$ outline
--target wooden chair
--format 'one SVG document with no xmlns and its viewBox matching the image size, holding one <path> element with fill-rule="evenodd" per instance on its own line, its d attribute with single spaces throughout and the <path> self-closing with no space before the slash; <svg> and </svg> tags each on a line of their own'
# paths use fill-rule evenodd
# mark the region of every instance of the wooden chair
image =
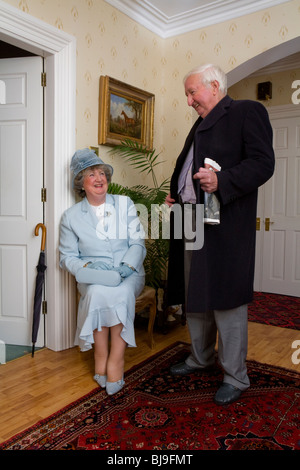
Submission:
<svg viewBox="0 0 300 470">
<path fill-rule="evenodd" d="M 147 286 L 145 286 L 141 294 L 137 297 L 136 301 L 135 308 L 136 313 L 140 313 L 144 309 L 149 306 L 148 336 L 149 346 L 152 350 L 154 346 L 153 329 L 156 316 L 156 292 L 154 288 Z M 78 310 L 78 304 L 80 299 L 80 295 L 77 289 L 77 297 L 76 302 L 77 306 L 76 310 Z"/>
<path fill-rule="evenodd" d="M 141 294 L 137 297 L 136 301 L 135 308 L 136 313 L 139 313 L 148 306 L 149 308 L 148 335 L 149 345 L 152 350 L 154 346 L 153 329 L 156 316 L 156 292 L 154 288 L 147 286 L 145 286 Z"/>
</svg>

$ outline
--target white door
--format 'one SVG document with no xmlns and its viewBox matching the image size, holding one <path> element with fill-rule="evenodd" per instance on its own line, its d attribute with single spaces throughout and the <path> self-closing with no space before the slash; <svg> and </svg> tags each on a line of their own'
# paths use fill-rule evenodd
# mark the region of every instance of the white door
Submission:
<svg viewBox="0 0 300 470">
<path fill-rule="evenodd" d="M 275 172 L 272 178 L 261 188 L 258 214 L 261 218 L 261 230 L 257 234 L 257 261 L 255 290 L 294 296 L 300 296 L 300 109 L 299 116 L 280 118 L 275 118 L 271 120 L 274 136 L 273 140 L 276 162 Z M 257 280 L 260 274 L 260 282 Z"/>
<path fill-rule="evenodd" d="M 8 344 L 31 345 L 32 318 L 36 271 L 41 244 L 41 238 L 35 236 L 34 231 L 37 224 L 43 221 L 43 205 L 41 201 L 41 189 L 43 185 L 43 90 L 41 84 L 41 74 L 44 60 L 40 57 L 26 57 L 28 58 L 6 59 L 0 60 L 0 220 L 0 339 Z M 41 318 L 38 338 L 36 346 L 44 346 L 44 322 Z"/>
</svg>

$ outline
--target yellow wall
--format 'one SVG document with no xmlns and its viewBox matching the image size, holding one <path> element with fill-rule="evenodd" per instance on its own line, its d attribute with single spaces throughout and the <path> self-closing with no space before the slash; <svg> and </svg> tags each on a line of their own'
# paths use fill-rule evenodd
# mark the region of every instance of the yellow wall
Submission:
<svg viewBox="0 0 300 470">
<path fill-rule="evenodd" d="M 182 83 L 183 76 L 192 68 L 202 63 L 208 62 L 217 63 L 227 72 L 244 62 L 272 47 L 299 36 L 300 12 L 300 0 L 296 0 L 249 15 L 167 39 L 162 39 L 102 0 L 4 0 L 9 4 L 76 37 L 77 43 L 77 104 L 76 116 L 77 148 L 93 145 L 97 147 L 99 79 L 100 75 L 107 75 L 155 94 L 154 146 L 165 162 L 159 176 L 161 180 L 170 176 L 175 161 L 193 121 L 192 110 L 187 106 Z M 101 145 L 100 154 L 105 161 L 110 161 L 115 168 L 114 181 L 130 185 L 136 183 L 136 175 L 132 169 L 123 165 L 119 157 L 112 157 L 107 155 L 108 148 Z M 235 89 L 235 94 L 242 95 L 243 84 Z"/>
</svg>

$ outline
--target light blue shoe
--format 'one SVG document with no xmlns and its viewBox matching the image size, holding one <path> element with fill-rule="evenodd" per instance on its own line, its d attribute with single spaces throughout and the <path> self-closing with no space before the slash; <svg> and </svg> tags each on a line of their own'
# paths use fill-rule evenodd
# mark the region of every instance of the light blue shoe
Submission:
<svg viewBox="0 0 300 470">
<path fill-rule="evenodd" d="M 112 395 L 120 391 L 123 387 L 125 383 L 125 382 L 122 377 L 122 379 L 116 382 L 106 382 L 106 391 L 108 395 Z"/>
<path fill-rule="evenodd" d="M 105 375 L 103 375 L 95 374 L 93 378 L 97 382 L 100 387 L 105 388 L 106 386 L 106 380 L 107 376 Z"/>
</svg>

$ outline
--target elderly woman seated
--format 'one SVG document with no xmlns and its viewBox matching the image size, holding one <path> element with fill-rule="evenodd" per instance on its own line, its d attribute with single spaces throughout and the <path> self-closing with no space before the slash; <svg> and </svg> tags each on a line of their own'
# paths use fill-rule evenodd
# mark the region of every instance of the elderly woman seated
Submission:
<svg viewBox="0 0 300 470">
<path fill-rule="evenodd" d="M 138 218 L 134 203 L 127 197 L 107 193 L 113 170 L 112 166 L 105 164 L 90 148 L 76 151 L 72 158 L 71 167 L 73 174 L 73 189 L 82 200 L 63 213 L 60 229 L 60 266 L 75 276 L 81 296 L 78 309 L 77 331 L 75 341 L 83 351 L 90 350 L 94 344 L 95 372 L 94 378 L 101 387 L 105 388 L 109 395 L 116 393 L 124 386 L 124 356 L 127 345 L 131 347 L 136 346 L 134 329 L 135 299 L 142 292 L 145 282 L 143 263 L 146 253 L 143 228 Z"/>
</svg>

